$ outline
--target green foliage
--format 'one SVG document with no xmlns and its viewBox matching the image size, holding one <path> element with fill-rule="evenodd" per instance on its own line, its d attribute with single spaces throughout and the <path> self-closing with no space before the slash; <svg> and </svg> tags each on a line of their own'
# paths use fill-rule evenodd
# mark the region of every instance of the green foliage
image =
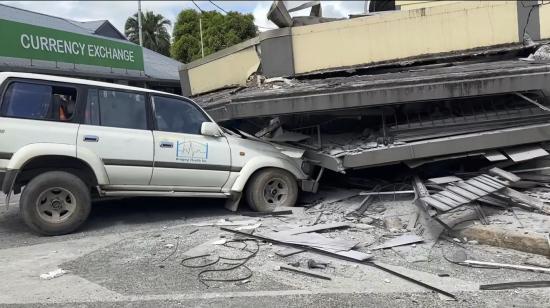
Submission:
<svg viewBox="0 0 550 308">
<path fill-rule="evenodd" d="M 145 14 L 141 13 L 142 23 L 143 46 L 166 56 L 170 56 L 170 36 L 166 27 L 172 23 L 159 14 L 155 14 L 149 10 Z M 125 24 L 125 34 L 131 42 L 139 44 L 139 37 L 138 16 L 137 13 L 128 18 Z"/>
<path fill-rule="evenodd" d="M 171 49 L 172 57 L 182 62 L 187 63 L 197 59 L 201 58 L 199 19 L 202 17 L 204 52 L 205 56 L 220 50 L 231 46 L 256 36 L 257 32 L 257 28 L 254 24 L 254 17 L 250 14 L 243 14 L 236 12 L 230 12 L 225 15 L 215 11 L 200 13 L 191 9 L 187 9 L 180 12 L 175 23 L 173 34 L 174 42 Z"/>
</svg>

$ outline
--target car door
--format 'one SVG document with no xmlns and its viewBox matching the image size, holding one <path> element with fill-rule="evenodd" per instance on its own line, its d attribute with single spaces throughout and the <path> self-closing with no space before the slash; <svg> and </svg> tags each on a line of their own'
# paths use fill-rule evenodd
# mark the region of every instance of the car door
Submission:
<svg viewBox="0 0 550 308">
<path fill-rule="evenodd" d="M 222 136 L 218 137 L 206 136 L 201 135 L 201 126 L 203 122 L 210 122 L 209 118 L 192 102 L 176 97 L 152 95 L 151 99 L 153 106 L 156 127 L 153 132 L 154 140 L 154 167 L 151 185 L 169 186 L 178 187 L 182 190 L 199 191 L 219 191 L 228 179 L 231 167 L 231 158 L 230 149 L 227 139 Z"/>
<path fill-rule="evenodd" d="M 153 163 L 153 136 L 148 124 L 146 97 L 144 93 L 124 91 L 116 89 L 94 88 L 89 88 L 88 92 L 83 124 L 79 126 L 77 141 L 77 156 L 85 155 L 84 151 L 90 151 L 96 154 L 103 162 L 111 185 L 148 185 L 151 179 Z"/>
</svg>

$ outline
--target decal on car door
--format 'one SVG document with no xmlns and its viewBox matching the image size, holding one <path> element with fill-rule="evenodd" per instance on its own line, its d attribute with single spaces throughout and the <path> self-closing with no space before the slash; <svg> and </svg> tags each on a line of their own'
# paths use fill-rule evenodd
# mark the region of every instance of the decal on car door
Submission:
<svg viewBox="0 0 550 308">
<path fill-rule="evenodd" d="M 176 143 L 176 160 L 185 162 L 198 163 L 206 163 L 208 159 L 208 143 L 203 143 L 195 141 L 189 141 L 181 140 L 183 141 L 178 140 Z"/>
</svg>

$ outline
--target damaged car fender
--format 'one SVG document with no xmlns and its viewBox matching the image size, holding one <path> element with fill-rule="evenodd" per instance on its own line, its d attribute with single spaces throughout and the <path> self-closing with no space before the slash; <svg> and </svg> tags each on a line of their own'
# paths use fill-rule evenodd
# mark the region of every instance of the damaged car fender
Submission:
<svg viewBox="0 0 550 308">
<path fill-rule="evenodd" d="M 308 177 L 295 163 L 289 160 L 279 157 L 263 156 L 253 157 L 250 161 L 249 160 L 246 164 L 242 169 L 239 175 L 235 181 L 232 186 L 231 191 L 236 192 L 242 192 L 244 189 L 250 177 L 257 171 L 264 168 L 279 168 L 287 171 L 294 175 L 297 180 L 298 181 L 307 179 Z"/>
<path fill-rule="evenodd" d="M 302 159 L 301 155 L 294 154 L 289 156 L 288 149 L 279 148 L 270 143 L 257 140 L 250 140 L 234 136 L 227 136 L 231 145 L 232 166 L 236 168 L 240 168 L 239 174 L 234 183 L 232 183 L 230 191 L 235 192 L 242 192 L 250 177 L 257 171 L 264 168 L 279 168 L 289 172 L 299 181 L 308 179 L 308 175 L 301 169 Z"/>
</svg>

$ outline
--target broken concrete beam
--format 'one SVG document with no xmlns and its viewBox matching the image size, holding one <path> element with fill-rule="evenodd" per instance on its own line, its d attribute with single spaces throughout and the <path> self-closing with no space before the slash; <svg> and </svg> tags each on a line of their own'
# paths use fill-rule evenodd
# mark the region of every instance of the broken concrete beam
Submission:
<svg viewBox="0 0 550 308">
<path fill-rule="evenodd" d="M 550 246 L 544 234 L 536 233 L 527 233 L 523 230 L 515 230 L 505 229 L 497 225 L 473 225 L 456 232 L 455 236 L 459 238 L 465 237 L 469 240 L 475 240 L 482 244 L 511 249 L 548 256 L 550 256 Z"/>
<path fill-rule="evenodd" d="M 502 191 L 502 194 L 512 199 L 512 201 L 520 203 L 525 205 L 533 209 L 539 210 L 541 212 L 550 215 L 550 207 L 546 205 L 538 199 L 522 193 L 518 191 L 514 190 L 510 188 L 507 188 Z"/>
</svg>

